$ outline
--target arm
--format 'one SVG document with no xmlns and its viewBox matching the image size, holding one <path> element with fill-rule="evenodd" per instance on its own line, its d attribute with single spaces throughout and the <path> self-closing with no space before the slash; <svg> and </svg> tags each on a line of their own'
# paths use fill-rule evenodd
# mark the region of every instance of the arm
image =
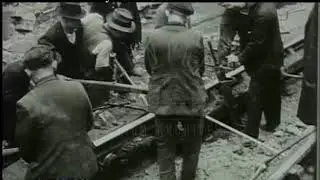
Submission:
<svg viewBox="0 0 320 180">
<path fill-rule="evenodd" d="M 145 67 L 147 71 L 148 74 L 151 75 L 152 75 L 151 67 L 150 62 L 152 58 L 152 53 L 154 52 L 151 52 L 152 48 L 151 50 L 151 46 L 150 42 L 149 37 L 147 37 L 145 45 L 145 54 L 144 59 Z"/>
<path fill-rule="evenodd" d="M 83 39 L 84 47 L 87 47 L 88 51 L 93 54 L 97 55 L 95 68 L 97 69 L 103 67 L 108 67 L 109 65 L 109 56 L 112 51 L 113 47 L 112 41 L 106 31 L 103 27 L 104 22 L 103 21 L 103 17 L 96 13 L 93 13 L 86 16 L 86 17 L 82 19 L 83 29 Z"/>
<path fill-rule="evenodd" d="M 16 139 L 19 145 L 20 153 L 22 157 L 26 162 L 30 163 L 30 162 L 35 160 L 34 153 L 34 148 L 37 141 L 36 142 L 36 137 L 34 125 L 34 120 L 26 108 L 18 102 L 16 111 L 17 113 L 17 118 L 16 131 L 15 136 L 16 134 Z"/>
<path fill-rule="evenodd" d="M 162 26 L 167 23 L 167 18 L 165 14 L 166 6 L 167 8 L 167 3 L 164 3 L 157 9 L 154 22 L 155 24 L 155 28 L 158 28 Z"/>
<path fill-rule="evenodd" d="M 200 42 L 200 52 L 199 54 L 200 58 L 199 56 L 200 62 L 200 67 L 199 72 L 201 77 L 203 77 L 203 76 L 205 69 L 205 58 L 204 45 L 204 41 L 202 36 L 201 35 Z"/>
<path fill-rule="evenodd" d="M 249 60 L 252 60 L 254 56 L 258 54 L 262 55 L 264 50 L 268 47 L 264 47 L 267 40 L 267 36 L 268 26 L 270 26 L 270 21 L 276 20 L 272 17 L 274 16 L 266 15 L 259 15 L 254 19 L 251 37 L 250 36 L 249 41 L 242 51 L 239 55 L 239 60 L 242 64 L 246 64 L 250 63 Z"/>
</svg>

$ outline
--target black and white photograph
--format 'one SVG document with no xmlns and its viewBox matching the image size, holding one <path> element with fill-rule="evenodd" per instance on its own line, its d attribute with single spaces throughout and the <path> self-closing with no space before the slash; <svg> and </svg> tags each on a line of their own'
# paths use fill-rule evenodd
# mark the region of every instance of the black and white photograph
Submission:
<svg viewBox="0 0 320 180">
<path fill-rule="evenodd" d="M 318 2 L 153 2 L 110 1 L 95 2 L 2 2 L 2 161 L 2 180 L 209 180 L 320 180 L 319 137 L 319 56 Z"/>
</svg>

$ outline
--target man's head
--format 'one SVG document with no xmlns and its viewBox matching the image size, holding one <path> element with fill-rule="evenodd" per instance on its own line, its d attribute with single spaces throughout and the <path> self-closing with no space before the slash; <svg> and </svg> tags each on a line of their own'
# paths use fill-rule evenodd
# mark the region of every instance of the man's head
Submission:
<svg viewBox="0 0 320 180">
<path fill-rule="evenodd" d="M 189 20 L 189 18 L 194 12 L 194 10 L 191 3 L 168 3 L 168 4 L 167 8 L 165 12 L 168 19 L 168 22 L 176 22 L 181 23 L 185 25 L 187 25 Z"/>
<path fill-rule="evenodd" d="M 106 17 L 107 22 L 104 24 L 104 28 L 108 31 L 113 38 L 118 39 L 126 39 L 136 30 L 136 26 L 133 19 L 131 12 L 123 8 L 118 8 L 116 9 Z"/>
<path fill-rule="evenodd" d="M 39 74 L 39 72 L 49 74 L 54 74 L 54 72 L 57 68 L 58 64 L 61 60 L 61 57 L 59 53 L 53 48 L 49 46 L 45 45 L 35 45 L 37 46 L 33 47 L 24 54 L 24 58 L 23 62 L 25 70 L 26 73 L 32 78 L 33 78 Z"/>
<path fill-rule="evenodd" d="M 62 24 L 62 25 L 67 32 L 67 33 L 71 33 L 75 31 L 77 28 L 81 27 L 81 17 L 82 19 L 85 15 L 85 12 L 81 7 L 79 3 L 75 2 L 61 2 L 59 7 L 58 8 L 58 12 L 60 16 L 60 20 Z"/>
</svg>

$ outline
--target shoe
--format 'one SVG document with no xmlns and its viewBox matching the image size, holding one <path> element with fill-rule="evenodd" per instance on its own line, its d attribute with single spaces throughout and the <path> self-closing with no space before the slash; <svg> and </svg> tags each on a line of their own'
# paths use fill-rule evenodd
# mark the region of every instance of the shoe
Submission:
<svg viewBox="0 0 320 180">
<path fill-rule="evenodd" d="M 130 74 L 131 75 L 141 77 L 143 76 L 143 73 L 141 68 L 134 68 Z"/>
<path fill-rule="evenodd" d="M 268 132 L 275 132 L 275 129 L 279 126 L 277 125 L 270 125 L 266 124 L 266 125 L 261 126 L 261 129 Z"/>
<path fill-rule="evenodd" d="M 257 145 L 257 144 L 251 141 L 246 141 L 241 145 L 246 148 L 252 149 L 258 146 Z"/>
</svg>

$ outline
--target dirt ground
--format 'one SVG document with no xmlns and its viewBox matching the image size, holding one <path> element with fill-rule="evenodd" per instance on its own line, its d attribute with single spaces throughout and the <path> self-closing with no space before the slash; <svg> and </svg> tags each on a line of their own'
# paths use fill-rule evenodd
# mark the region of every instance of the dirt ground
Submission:
<svg viewBox="0 0 320 180">
<path fill-rule="evenodd" d="M 202 180 L 208 179 L 243 180 L 247 180 L 254 172 L 259 162 L 263 159 L 270 156 L 270 153 L 259 147 L 252 149 L 245 148 L 241 146 L 241 142 L 244 142 L 244 139 L 227 131 L 221 130 L 214 132 L 213 136 L 217 137 L 215 141 L 203 143 L 200 156 L 197 179 Z M 299 137 L 306 127 L 296 118 L 297 107 L 299 101 L 301 81 L 291 83 L 290 88 L 295 93 L 291 96 L 282 98 L 282 123 L 277 129 L 276 133 L 269 133 L 261 131 L 259 138 L 274 148 L 281 149 Z M 220 20 L 219 16 L 224 10 L 215 3 L 193 3 L 196 14 L 192 17 L 192 24 L 197 24 L 193 29 L 201 32 L 205 36 L 205 40 L 211 40 L 215 48 L 219 35 L 219 24 Z M 36 39 L 48 29 L 53 23 L 57 21 L 57 18 L 53 18 L 39 25 L 30 33 L 22 34 L 14 31 L 11 35 L 9 40 L 3 42 L 3 61 L 10 62 L 22 59 L 24 51 L 30 46 L 35 43 Z M 281 29 L 289 31 L 290 34 L 283 35 L 283 39 L 284 43 L 288 42 L 303 33 L 306 20 L 312 7 L 312 3 L 298 3 L 285 7 L 279 10 L 279 16 Z M 109 110 L 116 119 L 123 119 L 113 124 L 108 128 L 104 129 L 97 129 L 90 132 L 90 136 L 94 140 L 99 138 L 113 130 L 116 129 L 142 115 L 144 111 L 134 111 L 130 109 L 126 109 L 115 108 Z M 3 170 L 3 179 L 10 180 L 20 180 L 24 176 L 27 165 L 22 159 Z M 142 180 L 153 180 L 158 179 L 158 167 L 155 162 L 147 167 L 142 168 L 125 179 Z M 134 53 L 136 65 L 144 69 L 143 58 L 143 46 L 142 49 Z M 31 7 L 46 8 L 42 2 L 37 6 L 32 3 L 20 3 L 19 9 L 27 9 Z M 144 78 L 133 78 L 136 84 L 142 86 L 146 86 L 149 78 L 146 72 Z M 152 22 L 148 21 L 143 26 L 143 37 L 147 36 L 153 26 Z M 177 176 L 181 167 L 181 158 L 176 158 Z M 137 96 L 132 95 L 133 99 L 139 101 L 133 104 L 141 106 L 141 102 Z M 206 46 L 206 60 L 210 62 L 209 50 Z M 245 89 L 249 79 L 245 74 L 245 82 L 241 89 Z M 294 12 L 294 9 L 298 9 L 305 6 L 305 10 L 298 11 Z M 307 175 L 303 174 L 304 180 L 311 179 Z M 290 63 L 292 58 L 288 58 L 285 63 Z M 289 15 L 287 18 L 285 10 L 289 10 Z M 266 176 L 261 175 L 261 180 Z M 87 9 L 89 6 L 83 5 Z M 207 77 L 212 79 L 215 77 Z M 206 74 L 212 74 L 207 72 Z"/>
</svg>

